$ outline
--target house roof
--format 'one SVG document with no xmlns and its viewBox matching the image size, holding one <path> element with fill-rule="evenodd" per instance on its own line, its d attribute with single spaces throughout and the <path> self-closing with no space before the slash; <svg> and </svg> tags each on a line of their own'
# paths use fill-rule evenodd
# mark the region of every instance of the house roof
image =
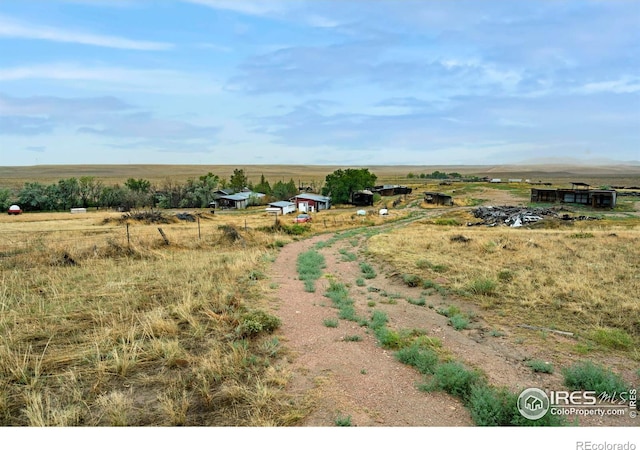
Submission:
<svg viewBox="0 0 640 450">
<path fill-rule="evenodd" d="M 313 200 L 315 201 L 326 202 L 330 201 L 330 198 L 328 197 L 323 196 L 315 194 L 305 193 L 307 194 L 300 194 L 295 196 L 294 198 L 305 199 Z"/>
<path fill-rule="evenodd" d="M 360 191 L 355 191 L 354 194 L 375 195 L 369 190 L 358 190 Z"/>
<path fill-rule="evenodd" d="M 269 206 L 273 206 L 275 207 L 282 208 L 286 207 L 295 206 L 295 204 L 291 202 L 285 201 L 279 201 L 275 202 L 269 203 Z"/>
<path fill-rule="evenodd" d="M 248 198 L 248 196 L 239 194 L 234 194 L 232 195 L 225 195 L 220 197 L 221 199 L 225 199 L 235 201 L 240 201 L 247 200 Z"/>
</svg>

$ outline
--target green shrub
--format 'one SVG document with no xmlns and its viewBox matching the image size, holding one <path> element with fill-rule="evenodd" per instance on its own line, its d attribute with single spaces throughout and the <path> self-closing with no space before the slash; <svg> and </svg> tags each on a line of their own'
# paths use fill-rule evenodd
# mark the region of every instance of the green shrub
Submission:
<svg viewBox="0 0 640 450">
<path fill-rule="evenodd" d="M 336 426 L 348 427 L 352 426 L 351 420 L 351 416 L 341 416 L 341 415 L 336 418 L 334 422 Z"/>
<path fill-rule="evenodd" d="M 469 398 L 468 406 L 475 424 L 479 426 L 561 426 L 566 424 L 565 419 L 561 416 L 553 415 L 549 413 L 537 420 L 531 420 L 524 417 L 519 413 L 517 406 L 518 396 L 503 388 L 498 389 L 484 384 L 478 384 L 472 388 L 471 394 Z"/>
<path fill-rule="evenodd" d="M 406 300 L 411 304 L 419 306 L 423 306 L 426 304 L 426 300 L 423 298 L 414 299 L 410 297 L 407 297 Z"/>
<path fill-rule="evenodd" d="M 576 390 L 592 390 L 599 394 L 604 392 L 609 393 L 627 391 L 628 387 L 624 381 L 619 375 L 604 367 L 593 363 L 589 361 L 583 361 L 562 370 L 564 377 L 564 383 L 568 388 Z"/>
<path fill-rule="evenodd" d="M 411 274 L 404 274 L 402 278 L 403 278 L 403 282 L 408 286 L 411 287 L 415 287 L 419 286 L 422 282 L 422 278 L 417 275 Z"/>
<path fill-rule="evenodd" d="M 323 320 L 323 324 L 327 327 L 334 328 L 338 327 L 339 321 L 338 323 L 338 319 L 332 318 L 326 318 Z"/>
<path fill-rule="evenodd" d="M 527 366 L 531 368 L 534 372 L 543 373 L 547 373 L 552 374 L 554 371 L 554 366 L 550 363 L 539 360 L 531 360 L 527 362 Z"/>
<path fill-rule="evenodd" d="M 428 348 L 425 348 L 416 343 L 415 343 L 410 346 L 400 349 L 395 355 L 398 360 L 403 363 L 415 367 L 421 374 L 433 374 L 438 361 L 438 356 L 434 351 Z"/>
<path fill-rule="evenodd" d="M 461 314 L 458 314 L 454 315 L 449 318 L 449 322 L 455 330 L 459 331 L 465 329 L 467 329 L 469 325 L 469 320 L 465 315 Z"/>
<path fill-rule="evenodd" d="M 609 348 L 625 350 L 630 348 L 633 344 L 633 338 L 623 330 L 612 328 L 598 328 L 591 333 L 591 338 L 599 344 Z"/>
<path fill-rule="evenodd" d="M 361 287 L 365 286 L 365 282 L 363 278 L 357 278 L 356 281 L 356 285 L 360 287 Z"/>
<path fill-rule="evenodd" d="M 459 398 L 466 404 L 470 397 L 473 386 L 483 383 L 483 378 L 480 372 L 468 369 L 462 364 L 456 361 L 441 363 L 435 369 L 432 380 L 428 383 L 420 386 L 420 389 L 428 391 L 441 390 L 446 392 Z"/>
<path fill-rule="evenodd" d="M 349 252 L 348 251 L 344 249 L 340 249 L 339 252 L 342 256 L 342 260 L 347 262 L 354 261 L 357 259 L 357 258 L 356 254 Z"/>
<path fill-rule="evenodd" d="M 346 336 L 342 339 L 345 341 L 350 342 L 358 342 L 362 340 L 361 336 L 357 335 L 351 335 L 350 336 Z"/>
<path fill-rule="evenodd" d="M 461 313 L 460 309 L 457 306 L 451 305 L 449 307 L 445 309 L 439 308 L 436 313 L 443 315 L 447 317 L 452 317 Z"/>
<path fill-rule="evenodd" d="M 368 279 L 372 279 L 376 277 L 377 275 L 375 271 L 372 266 L 367 263 L 363 262 L 360 263 L 360 268 L 363 274 L 364 278 Z"/>
<path fill-rule="evenodd" d="M 387 322 L 388 322 L 388 318 L 385 312 L 377 310 L 375 310 L 372 314 L 371 323 L 370 321 L 370 326 L 374 331 L 382 327 L 386 326 Z"/>
<path fill-rule="evenodd" d="M 272 332 L 280 326 L 281 322 L 279 318 L 260 310 L 251 310 L 253 311 L 246 312 L 241 315 L 239 319 L 239 324 L 236 328 L 236 334 L 240 337 L 248 337 L 263 332 Z"/>
</svg>

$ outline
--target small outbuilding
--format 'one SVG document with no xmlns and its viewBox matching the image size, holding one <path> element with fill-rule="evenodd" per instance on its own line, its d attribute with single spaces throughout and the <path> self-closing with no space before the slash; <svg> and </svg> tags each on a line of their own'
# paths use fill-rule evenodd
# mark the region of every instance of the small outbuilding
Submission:
<svg viewBox="0 0 640 450">
<path fill-rule="evenodd" d="M 285 215 L 296 211 L 296 207 L 295 203 L 287 201 L 279 201 L 275 202 L 269 203 L 266 209 L 267 212 L 272 212 L 277 213 L 280 215 Z"/>
<path fill-rule="evenodd" d="M 351 197 L 350 201 L 352 205 L 357 206 L 373 206 L 374 200 L 374 194 L 369 190 L 360 190 L 351 193 Z"/>
<path fill-rule="evenodd" d="M 453 206 L 453 201 L 452 196 L 445 194 L 437 192 L 424 192 L 424 201 L 428 204 L 440 205 L 447 206 Z"/>
</svg>

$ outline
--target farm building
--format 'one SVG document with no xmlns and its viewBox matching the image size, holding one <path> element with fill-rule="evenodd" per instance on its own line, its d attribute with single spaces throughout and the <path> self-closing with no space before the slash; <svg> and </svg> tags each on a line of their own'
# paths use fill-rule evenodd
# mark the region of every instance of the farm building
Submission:
<svg viewBox="0 0 640 450">
<path fill-rule="evenodd" d="M 601 207 L 606 208 L 613 208 L 616 204 L 617 193 L 615 190 L 603 189 L 590 189 L 589 184 L 574 182 L 571 188 L 545 189 L 531 188 L 531 202 L 541 202 L 552 203 L 556 202 L 588 205 L 595 208 Z"/>
<path fill-rule="evenodd" d="M 377 193 L 382 196 L 391 196 L 395 195 L 410 194 L 413 189 L 406 186 L 396 185 L 382 185 L 380 186 L 375 186 L 369 190 L 373 193 Z"/>
<path fill-rule="evenodd" d="M 356 206 L 372 206 L 374 202 L 373 200 L 374 196 L 373 192 L 369 190 L 359 190 L 361 191 L 352 192 L 351 195 L 350 203 Z"/>
<path fill-rule="evenodd" d="M 446 194 L 435 192 L 424 192 L 424 200 L 427 204 L 431 204 L 447 206 L 453 206 L 453 201 L 451 196 Z"/>
<path fill-rule="evenodd" d="M 285 215 L 296 211 L 296 204 L 292 202 L 286 201 L 278 201 L 276 202 L 269 203 L 266 209 L 267 212 L 274 212 L 280 215 Z"/>
<path fill-rule="evenodd" d="M 226 209 L 244 209 L 250 206 L 259 204 L 265 196 L 266 194 L 249 191 L 243 191 L 236 193 L 232 191 L 219 190 L 214 193 L 214 200 L 209 205 L 208 207 Z"/>
<path fill-rule="evenodd" d="M 297 195 L 293 199 L 297 210 L 301 212 L 311 212 L 323 210 L 330 209 L 331 205 L 331 198 L 315 194 L 307 193 Z"/>
</svg>

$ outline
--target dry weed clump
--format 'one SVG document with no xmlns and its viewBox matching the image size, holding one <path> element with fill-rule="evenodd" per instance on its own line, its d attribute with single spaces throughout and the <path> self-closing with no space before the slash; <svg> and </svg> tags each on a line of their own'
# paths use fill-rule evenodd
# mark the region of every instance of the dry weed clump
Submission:
<svg viewBox="0 0 640 450">
<path fill-rule="evenodd" d="M 570 331 L 586 337 L 595 336 L 609 348 L 627 350 L 631 348 L 628 338 L 640 345 L 640 304 L 637 300 L 637 294 L 640 290 L 640 232 L 636 229 L 610 229 L 580 227 L 586 239 L 574 239 L 576 230 L 549 230 L 478 228 L 465 229 L 465 243 L 456 242 L 460 233 L 453 229 L 420 223 L 416 223 L 397 231 L 371 237 L 368 249 L 369 253 L 391 264 L 397 272 L 417 276 L 425 280 L 445 279 L 449 290 L 485 308 L 488 315 L 497 321 L 504 320 L 511 322 L 516 319 L 530 324 Z M 619 330 L 623 335 L 603 335 L 602 329 Z M 444 273 L 435 268 L 447 267 Z"/>
<path fill-rule="evenodd" d="M 106 426 L 167 425 L 289 425 L 297 408 L 283 391 L 285 375 L 272 372 L 278 357 L 277 344 L 265 344 L 278 323 L 265 310 L 262 280 L 272 250 L 267 247 L 280 237 L 239 228 L 245 245 L 219 243 L 220 232 L 211 226 L 198 246 L 191 243 L 199 239 L 192 226 L 169 224 L 164 231 L 175 244 L 154 246 L 152 241 L 137 240 L 129 246 L 121 240 L 87 248 L 79 235 L 78 244 L 47 242 L 39 249 L 33 248 L 28 259 L 0 260 L 0 424 L 5 426 L 26 425 Z M 65 254 L 77 264 L 51 264 L 52 257 L 58 261 Z M 229 401 L 228 385 L 235 385 L 242 394 Z"/>
</svg>

